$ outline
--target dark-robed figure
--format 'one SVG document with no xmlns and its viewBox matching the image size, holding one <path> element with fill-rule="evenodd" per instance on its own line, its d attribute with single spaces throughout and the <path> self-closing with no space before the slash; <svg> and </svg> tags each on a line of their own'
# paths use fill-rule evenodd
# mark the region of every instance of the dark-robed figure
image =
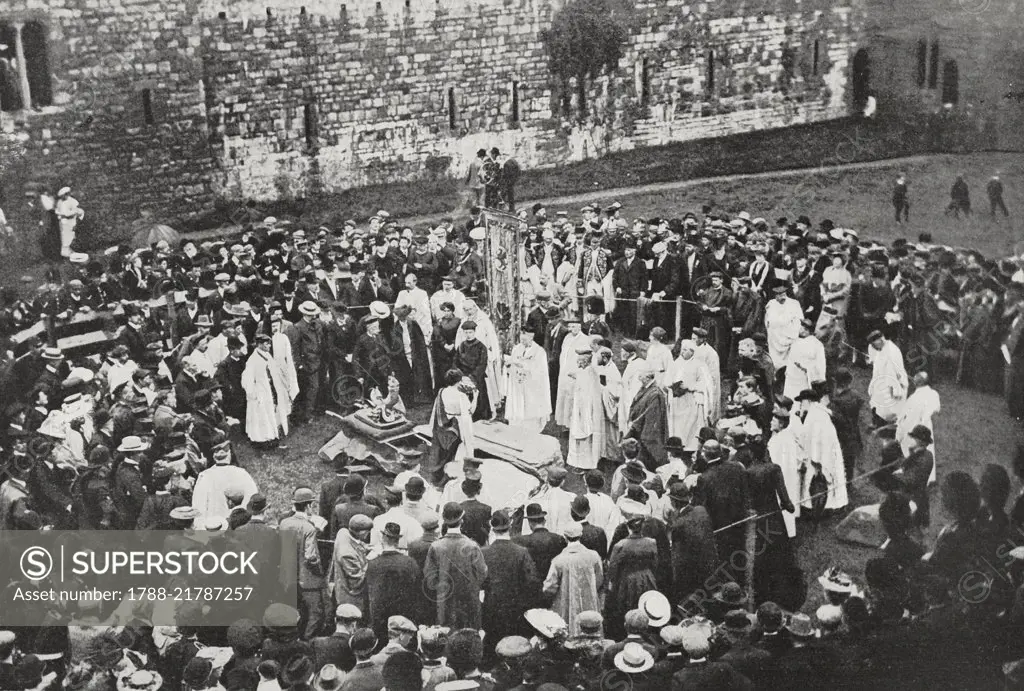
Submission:
<svg viewBox="0 0 1024 691">
<path fill-rule="evenodd" d="M 486 375 L 488 360 L 488 354 L 487 347 L 476 338 L 476 322 L 468 320 L 461 324 L 465 339 L 455 350 L 455 367 L 472 379 L 477 389 L 476 405 L 472 415 L 473 420 L 485 420 L 491 418 L 491 407 L 487 392 Z"/>
<path fill-rule="evenodd" d="M 641 445 L 640 459 L 650 470 L 662 465 L 668 460 L 664 446 L 668 433 L 666 396 L 655 383 L 655 373 L 648 365 L 638 376 L 642 387 L 630 405 L 628 428 L 624 437 L 636 439 Z"/>
<path fill-rule="evenodd" d="M 391 361 L 394 373 L 399 382 L 402 399 L 409 404 L 429 397 L 432 392 L 430 366 L 426 341 L 419 324 L 410 318 L 411 308 L 407 305 L 401 305 L 394 309 L 395 322 L 390 332 L 389 347 L 391 354 Z"/>
<path fill-rule="evenodd" d="M 431 348 L 434 366 L 436 387 L 440 389 L 443 385 L 446 373 L 455 367 L 456 338 L 461 324 L 461 319 L 455 315 L 454 303 L 446 302 L 441 304 L 440 308 L 442 315 L 440 319 L 436 321 L 431 339 Z"/>
<path fill-rule="evenodd" d="M 781 468 L 763 453 L 754 455 L 753 461 L 746 470 L 751 510 L 762 517 L 755 522 L 755 538 L 753 583 L 755 600 L 757 604 L 767 601 L 776 601 L 779 590 L 785 587 L 785 583 L 777 583 L 776 579 L 789 575 L 795 563 L 795 558 L 781 511 L 795 513 L 795 507 L 787 491 Z"/>
</svg>

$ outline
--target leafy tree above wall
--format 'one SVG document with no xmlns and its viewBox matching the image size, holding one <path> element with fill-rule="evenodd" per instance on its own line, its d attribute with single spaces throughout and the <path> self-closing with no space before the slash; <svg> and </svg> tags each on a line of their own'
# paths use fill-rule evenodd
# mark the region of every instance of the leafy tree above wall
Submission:
<svg viewBox="0 0 1024 691">
<path fill-rule="evenodd" d="M 582 118 L 587 114 L 586 95 L 588 82 L 603 73 L 615 70 L 623 55 L 624 47 L 637 20 L 632 0 L 570 0 L 554 13 L 551 27 L 542 34 L 549 58 L 549 69 L 560 90 L 563 114 L 568 114 L 568 105 L 571 99 L 571 85 L 574 79 L 577 95 L 578 116 Z"/>
</svg>

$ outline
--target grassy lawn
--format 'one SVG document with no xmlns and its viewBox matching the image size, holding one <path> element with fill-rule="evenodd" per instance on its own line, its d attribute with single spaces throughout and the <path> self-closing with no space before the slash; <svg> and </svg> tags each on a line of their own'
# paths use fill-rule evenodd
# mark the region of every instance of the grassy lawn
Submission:
<svg viewBox="0 0 1024 691">
<path fill-rule="evenodd" d="M 987 154 L 937 155 L 926 160 L 901 167 L 896 164 L 869 169 L 834 171 L 818 170 L 809 174 L 780 175 L 772 178 L 724 180 L 698 184 L 679 191 L 638 194 L 618 199 L 623 205 L 621 215 L 628 219 L 635 217 L 680 217 L 688 210 L 699 212 L 702 204 L 710 204 L 717 210 L 733 214 L 746 209 L 755 217 L 763 216 L 772 226 L 777 218 L 784 216 L 792 220 L 802 214 L 808 215 L 815 224 L 828 217 L 839 226 L 857 229 L 862 239 L 876 239 L 887 244 L 897 237 L 905 237 L 916 243 L 919 233 L 930 232 L 937 243 L 975 248 L 990 256 L 1013 253 L 1015 244 L 1023 240 L 1021 218 L 1024 213 L 1024 159 L 1014 154 Z M 971 218 L 958 220 L 943 214 L 956 174 L 963 174 L 971 190 L 972 202 L 976 212 Z M 910 224 L 895 225 L 890 199 L 892 183 L 901 170 L 907 174 L 911 201 Z M 1005 187 L 1004 198 L 1012 215 L 1008 218 L 990 218 L 985 184 L 995 171 L 999 171 Z M 562 210 L 578 214 L 578 208 L 553 207 Z"/>
</svg>

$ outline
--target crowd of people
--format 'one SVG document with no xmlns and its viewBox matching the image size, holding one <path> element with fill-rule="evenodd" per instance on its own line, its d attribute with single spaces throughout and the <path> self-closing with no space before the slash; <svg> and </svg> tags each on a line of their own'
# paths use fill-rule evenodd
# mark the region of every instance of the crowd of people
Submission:
<svg viewBox="0 0 1024 691">
<path fill-rule="evenodd" d="M 1005 395 L 1013 417 L 1024 417 L 1020 334 L 1024 326 L 1024 272 L 1016 262 L 934 244 L 928 235 L 885 246 L 826 220 L 731 217 L 708 208 L 676 218 L 624 218 L 617 204 L 550 216 L 540 204 L 522 212 L 522 310 L 512 315 L 522 335 L 508 348 L 487 310 L 482 211 L 417 232 L 379 213 L 363 225 L 312 229 L 267 217 L 232 241 L 112 248 L 99 256 L 72 251 L 31 294 L 5 289 L 0 328 L 7 339 L 0 530 L 92 529 L 279 532 L 296 551 L 298 598 L 221 628 L 183 611 L 176 627 L 154 626 L 138 608 L 65 606 L 45 628 L 4 627 L 0 611 L 0 677 L 4 689 L 66 688 L 275 690 L 596 689 L 624 681 L 637 689 L 876 687 L 897 678 L 950 678 L 950 666 L 983 656 L 990 667 L 1019 655 L 1005 629 L 1024 620 L 1015 590 L 1022 580 L 1013 538 L 1024 525 L 1024 502 L 1007 512 L 1011 477 L 1004 466 L 991 463 L 977 481 L 959 469 L 936 473 L 936 376 Z M 368 469 L 342 454 L 332 460 L 337 474 L 320 487 L 296 486 L 289 507 L 273 506 L 245 466 L 274 459 L 289 430 L 361 397 L 395 411 L 432 403 L 432 441 L 427 453 L 406 453 L 403 471 L 376 493 L 367 482 Z M 807 615 L 808 575 L 799 566 L 794 539 L 808 522 L 851 509 L 851 489 L 868 482 L 882 492 L 875 519 L 887 540 L 866 565 L 863 584 L 832 568 L 819 578 L 826 604 Z M 566 463 L 549 468 L 537 493 L 519 506 L 492 506 L 478 466 L 473 422 L 498 418 L 528 434 L 568 435 Z M 24 338 L 103 313 L 112 339 L 100 355 L 75 354 Z M 935 487 L 950 522 L 929 549 L 921 541 Z M 964 574 L 982 574 L 983 599 L 962 597 Z M 862 458 L 867 431 L 883 440 L 880 461 Z M 859 367 L 871 368 L 867 392 L 857 391 Z M 1011 469 L 1024 476 L 1024 453 Z"/>
</svg>

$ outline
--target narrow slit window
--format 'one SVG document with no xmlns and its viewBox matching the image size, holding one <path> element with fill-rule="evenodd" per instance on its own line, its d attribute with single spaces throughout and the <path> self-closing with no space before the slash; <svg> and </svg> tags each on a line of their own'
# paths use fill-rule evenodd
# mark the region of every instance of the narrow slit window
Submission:
<svg viewBox="0 0 1024 691">
<path fill-rule="evenodd" d="M 650 105 L 650 84 L 649 61 L 647 57 L 643 57 L 641 64 L 641 68 L 640 103 L 641 107 L 646 108 Z"/>
<path fill-rule="evenodd" d="M 937 88 L 938 83 L 939 61 L 939 42 L 936 40 L 931 43 L 931 51 L 929 65 L 928 88 L 932 89 Z"/>
<path fill-rule="evenodd" d="M 457 125 L 457 116 L 455 90 L 454 87 L 449 87 L 447 94 L 447 104 L 449 127 L 454 130 Z"/>
<path fill-rule="evenodd" d="M 520 120 L 520 106 L 519 83 L 518 81 L 513 80 L 511 84 L 511 122 L 514 124 L 519 124 Z"/>
<path fill-rule="evenodd" d="M 817 76 L 819 72 L 820 52 L 820 40 L 816 38 L 813 44 L 812 67 L 812 74 Z"/>
<path fill-rule="evenodd" d="M 310 150 L 317 148 L 318 138 L 318 112 L 315 104 L 311 103 L 304 104 L 304 129 L 306 148 Z"/>
<path fill-rule="evenodd" d="M 144 121 L 146 125 L 153 125 L 155 122 L 152 103 L 152 93 L 150 88 L 144 88 L 141 93 Z"/>
<path fill-rule="evenodd" d="M 928 62 L 928 44 L 927 40 L 922 38 L 918 41 L 917 52 L 917 84 L 919 88 L 923 88 L 927 82 Z"/>
<path fill-rule="evenodd" d="M 713 50 L 709 50 L 707 56 L 707 66 L 706 89 L 708 95 L 713 95 L 715 88 L 715 54 Z"/>
</svg>

